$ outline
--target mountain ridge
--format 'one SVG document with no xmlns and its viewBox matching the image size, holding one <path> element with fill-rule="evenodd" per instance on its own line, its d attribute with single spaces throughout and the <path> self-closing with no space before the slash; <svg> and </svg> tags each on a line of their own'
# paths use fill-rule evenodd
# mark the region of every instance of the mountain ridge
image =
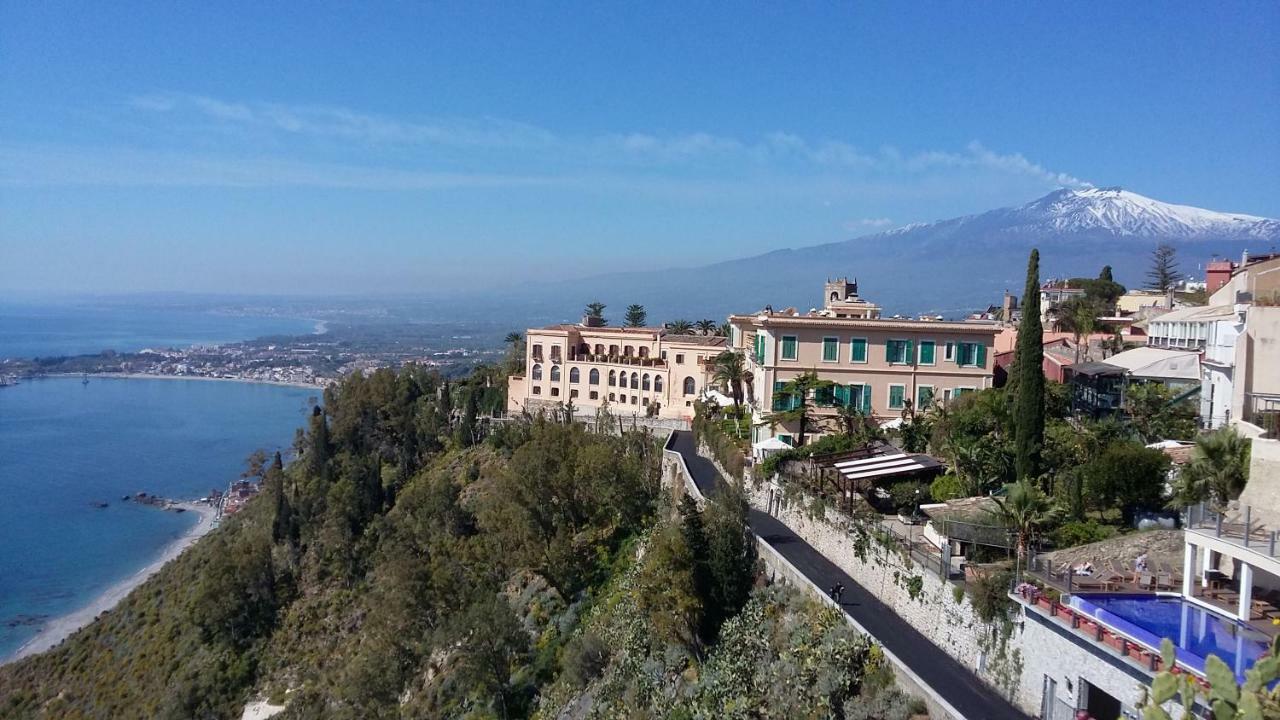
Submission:
<svg viewBox="0 0 1280 720">
<path fill-rule="evenodd" d="M 887 314 L 939 313 L 953 316 L 996 303 L 1004 290 L 1021 291 L 1027 255 L 1033 247 L 1041 251 L 1042 277 L 1094 276 L 1103 265 L 1111 265 L 1118 280 L 1131 287 L 1140 287 L 1152 249 L 1162 242 L 1176 247 L 1183 273 L 1198 276 L 1203 263 L 1214 257 L 1238 257 L 1244 250 L 1263 251 L 1280 242 L 1280 220 L 1165 203 L 1118 187 L 1060 189 L 1024 204 L 926 223 L 917 223 L 828 243 L 780 249 L 698 266 L 605 274 L 550 285 L 565 297 L 598 299 L 619 308 L 631 303 L 645 304 L 653 319 L 689 316 L 721 317 L 731 312 L 751 312 L 765 305 L 809 307 L 820 302 L 821 280 L 828 276 L 858 277 L 864 296 L 883 305 Z"/>
</svg>

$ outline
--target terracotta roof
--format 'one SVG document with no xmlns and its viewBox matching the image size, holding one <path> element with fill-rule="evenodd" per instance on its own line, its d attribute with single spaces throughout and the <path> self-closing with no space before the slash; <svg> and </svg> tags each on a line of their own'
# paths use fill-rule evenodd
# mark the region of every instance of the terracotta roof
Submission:
<svg viewBox="0 0 1280 720">
<path fill-rule="evenodd" d="M 761 313 L 757 315 L 734 315 L 729 318 L 730 322 L 737 322 L 755 324 L 762 322 L 758 319 L 764 317 L 763 324 L 781 326 L 851 327 L 868 329 L 873 328 L 983 333 L 993 335 L 1001 329 L 995 322 L 969 322 L 899 319 L 885 318 L 871 319 L 830 317 L 811 315 L 798 316 L 792 315 Z"/>
</svg>

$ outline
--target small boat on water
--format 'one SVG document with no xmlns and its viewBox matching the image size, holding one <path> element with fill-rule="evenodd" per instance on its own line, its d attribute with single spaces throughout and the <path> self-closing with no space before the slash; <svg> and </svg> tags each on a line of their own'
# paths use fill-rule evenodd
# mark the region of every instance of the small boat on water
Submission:
<svg viewBox="0 0 1280 720">
<path fill-rule="evenodd" d="M 84 375 L 82 379 L 82 385 L 88 385 L 90 381 L 87 375 Z"/>
<path fill-rule="evenodd" d="M 103 509 L 108 507 L 109 503 L 105 501 L 93 501 L 89 504 L 94 508 Z"/>
</svg>

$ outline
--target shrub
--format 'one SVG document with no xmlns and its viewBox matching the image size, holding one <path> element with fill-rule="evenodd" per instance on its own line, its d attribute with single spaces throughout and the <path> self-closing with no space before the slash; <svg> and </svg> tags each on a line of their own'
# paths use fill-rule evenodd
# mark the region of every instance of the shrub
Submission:
<svg viewBox="0 0 1280 720">
<path fill-rule="evenodd" d="M 990 623 L 999 617 L 1005 616 L 1012 604 L 1008 594 L 1012 579 L 1012 572 L 1005 570 L 979 576 L 969 584 L 969 591 L 974 609 L 976 614 L 983 622 Z"/>
<path fill-rule="evenodd" d="M 702 403 L 698 402 L 692 427 L 696 440 L 706 444 L 723 469 L 738 481 L 744 478 L 744 450 L 737 440 L 725 433 L 720 423 L 704 415 Z"/>
<path fill-rule="evenodd" d="M 1087 544 L 1108 539 L 1116 534 L 1116 528 L 1109 526 L 1103 525 L 1094 520 L 1083 522 L 1075 521 L 1066 523 L 1052 532 L 1051 537 L 1055 547 L 1064 548 Z"/>
<path fill-rule="evenodd" d="M 609 651 L 603 641 L 595 635 L 589 632 L 571 640 L 565 648 L 563 663 L 565 673 L 572 684 L 579 688 L 599 676 L 609 662 Z"/>
<path fill-rule="evenodd" d="M 915 481 L 906 481 L 893 484 L 889 489 L 890 499 L 895 510 L 908 513 L 914 512 L 918 504 L 926 501 L 930 495 L 930 487 L 921 482 Z"/>
<path fill-rule="evenodd" d="M 933 500 L 937 502 L 946 502 L 952 499 L 958 498 L 964 496 L 964 488 L 959 478 L 951 474 L 945 474 L 935 479 L 930 486 L 930 494 Z"/>
</svg>

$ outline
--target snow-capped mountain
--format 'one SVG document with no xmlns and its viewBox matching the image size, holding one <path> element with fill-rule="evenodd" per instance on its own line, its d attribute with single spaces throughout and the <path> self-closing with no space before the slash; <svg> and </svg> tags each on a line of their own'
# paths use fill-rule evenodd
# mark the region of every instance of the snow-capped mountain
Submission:
<svg viewBox="0 0 1280 720">
<path fill-rule="evenodd" d="M 1256 238 L 1266 240 L 1280 237 L 1280 221 L 1249 215 L 1219 212 L 1188 206 L 1161 202 L 1118 187 L 1105 188 L 1065 189 L 1054 192 L 1020 207 L 994 211 L 994 215 L 1007 217 L 1010 230 L 1035 228 L 1042 231 L 1066 233 L 1101 230 L 1118 236 L 1161 237 L 1169 240 L 1188 239 Z"/>
<path fill-rule="evenodd" d="M 730 312 L 751 312 L 767 304 L 807 308 L 820 304 L 821 283 L 827 276 L 857 277 L 863 295 L 883 306 L 887 314 L 941 313 L 952 316 L 997 303 L 1005 289 L 1021 295 L 1028 253 L 1034 247 L 1041 251 L 1041 278 L 1095 276 L 1103 265 L 1111 265 L 1117 281 L 1140 288 L 1153 248 L 1162 242 L 1175 246 L 1183 274 L 1203 278 L 1203 264 L 1214 257 L 1238 258 L 1245 249 L 1254 253 L 1280 250 L 1280 220 L 1214 211 L 1157 201 L 1119 188 L 1061 189 L 1024 205 L 869 234 L 840 242 L 790 249 L 700 267 L 608 275 L 576 281 L 558 290 L 577 300 L 589 295 L 615 307 L 642 302 L 655 320 L 676 316 L 720 317 Z"/>
</svg>

